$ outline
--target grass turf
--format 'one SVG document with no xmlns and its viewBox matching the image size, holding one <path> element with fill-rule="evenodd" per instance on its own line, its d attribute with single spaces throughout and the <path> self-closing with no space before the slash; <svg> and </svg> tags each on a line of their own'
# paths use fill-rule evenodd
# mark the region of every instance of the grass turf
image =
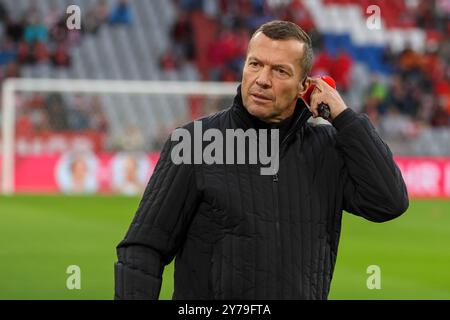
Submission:
<svg viewBox="0 0 450 320">
<path fill-rule="evenodd" d="M 112 299 L 114 289 L 113 264 L 116 260 L 115 247 L 125 234 L 139 201 L 136 197 L 89 196 L 81 197 L 47 196 L 0 197 L 0 299 Z M 409 211 L 400 218 L 384 224 L 376 224 L 348 214 L 344 215 L 341 239 L 336 267 L 329 299 L 450 299 L 450 200 L 416 200 L 411 202 Z M 67 290 L 66 285 L 67 275 L 66 270 L 69 265 L 78 265 L 81 269 L 81 290 Z M 365 283 L 369 276 L 366 272 L 368 265 L 378 265 L 381 269 L 381 290 L 369 290 Z M 160 299 L 171 299 L 173 285 L 173 264 L 165 268 Z"/>
</svg>

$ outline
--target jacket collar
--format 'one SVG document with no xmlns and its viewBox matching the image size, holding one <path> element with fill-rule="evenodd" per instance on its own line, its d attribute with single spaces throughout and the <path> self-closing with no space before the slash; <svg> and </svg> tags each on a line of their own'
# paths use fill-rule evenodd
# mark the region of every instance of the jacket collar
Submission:
<svg viewBox="0 0 450 320">
<path fill-rule="evenodd" d="M 300 130 L 303 130 L 304 125 L 311 115 L 311 114 L 302 98 L 297 100 L 296 107 L 292 116 L 278 124 L 270 124 L 263 121 L 250 114 L 244 106 L 243 104 L 241 92 L 241 85 L 239 85 L 237 89 L 237 93 L 233 100 L 233 104 L 231 109 L 233 117 L 239 122 L 239 126 L 244 130 L 252 128 L 257 130 L 260 129 L 273 129 L 282 127 L 288 125 L 286 132 L 283 140 L 287 140 L 293 136 Z"/>
</svg>

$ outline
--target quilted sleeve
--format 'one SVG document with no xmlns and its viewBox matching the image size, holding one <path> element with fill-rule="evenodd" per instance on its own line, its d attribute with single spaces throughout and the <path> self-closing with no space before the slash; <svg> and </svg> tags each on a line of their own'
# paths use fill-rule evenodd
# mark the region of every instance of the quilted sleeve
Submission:
<svg viewBox="0 0 450 320">
<path fill-rule="evenodd" d="M 352 109 L 347 109 L 334 120 L 333 125 L 337 129 L 336 144 L 344 159 L 344 175 L 345 180 L 344 195 L 344 209 L 349 212 L 363 217 L 371 221 L 378 222 L 388 221 L 399 216 L 407 210 L 409 203 L 406 187 L 400 171 L 393 159 L 390 149 L 382 140 L 366 115 L 362 114 L 356 114 Z"/>
<path fill-rule="evenodd" d="M 187 164 L 174 164 L 171 160 L 171 151 L 175 144 L 169 139 L 164 146 L 154 172 L 147 186 L 139 205 L 138 209 L 125 237 L 117 246 L 117 252 L 118 260 L 115 264 L 115 299 L 158 299 L 162 281 L 162 275 L 165 265 L 171 262 L 182 244 L 188 227 L 196 209 L 199 197 L 196 185 L 193 165 Z"/>
</svg>

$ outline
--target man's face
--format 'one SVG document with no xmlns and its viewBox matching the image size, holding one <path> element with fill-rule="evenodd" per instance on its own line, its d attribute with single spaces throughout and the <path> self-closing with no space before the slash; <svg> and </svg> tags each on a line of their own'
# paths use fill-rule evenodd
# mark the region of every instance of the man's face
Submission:
<svg viewBox="0 0 450 320">
<path fill-rule="evenodd" d="M 266 122 L 277 123 L 293 114 L 297 98 L 306 92 L 307 87 L 306 82 L 302 83 L 303 77 L 303 71 L 300 65 L 300 60 L 303 55 L 304 49 L 304 44 L 296 39 L 282 40 L 273 40 L 259 32 L 250 41 L 243 73 L 241 91 L 244 106 L 250 114 Z"/>
</svg>

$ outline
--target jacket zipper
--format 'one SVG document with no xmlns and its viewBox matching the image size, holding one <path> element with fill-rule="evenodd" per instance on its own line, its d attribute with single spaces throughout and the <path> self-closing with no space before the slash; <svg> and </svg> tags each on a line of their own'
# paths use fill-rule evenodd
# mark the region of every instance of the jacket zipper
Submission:
<svg viewBox="0 0 450 320">
<path fill-rule="evenodd" d="M 278 188 L 279 176 L 277 172 L 273 176 L 273 190 L 274 206 L 275 216 L 276 236 L 276 240 L 277 252 L 278 256 L 276 256 L 276 273 L 275 273 L 280 280 L 277 286 L 277 298 L 280 299 L 282 298 L 282 285 L 283 281 L 281 280 L 282 264 L 282 255 L 281 257 L 282 251 L 281 239 L 280 222 L 280 217 L 278 195 Z M 281 163 L 281 156 L 282 156 L 287 139 L 291 136 L 294 131 L 291 129 L 285 136 L 280 144 L 279 153 L 279 160 Z M 294 128 L 296 124 L 297 126 L 298 118 L 294 126 Z"/>
<path fill-rule="evenodd" d="M 281 280 L 282 264 L 282 258 L 281 254 L 282 250 L 281 240 L 280 221 L 280 217 L 278 195 L 278 188 L 279 176 L 277 172 L 273 177 L 273 186 L 274 204 L 276 224 L 276 234 L 277 252 L 281 255 L 277 257 L 276 268 L 276 275 L 280 278 L 280 282 L 277 287 L 277 295 L 278 299 L 282 299 L 282 287 L 283 281 Z M 296 131 L 295 128 L 303 117 L 308 116 L 306 108 L 299 116 L 292 127 L 283 139 L 280 144 L 279 153 L 279 161 L 281 166 L 281 160 L 285 145 L 289 137 Z"/>
<path fill-rule="evenodd" d="M 281 258 L 282 248 L 281 243 L 280 220 L 279 206 L 278 195 L 278 185 L 279 177 L 277 172 L 273 177 L 273 186 L 274 200 L 274 204 L 276 224 L 276 236 L 277 252 L 280 256 L 276 256 L 276 274 L 279 278 L 282 271 L 282 263 Z M 282 281 L 280 281 L 277 286 L 277 298 L 281 300 L 281 289 Z"/>
<path fill-rule="evenodd" d="M 309 118 L 310 116 L 311 115 L 307 109 L 303 109 L 301 113 L 297 118 L 295 122 L 285 136 L 280 144 L 279 152 L 279 156 L 280 160 L 283 153 L 284 149 L 284 148 L 289 137 L 293 135 L 296 130 L 295 128 L 299 125 L 299 122 L 301 122 L 305 119 Z M 303 126 L 303 123 L 301 123 L 301 126 Z"/>
</svg>

